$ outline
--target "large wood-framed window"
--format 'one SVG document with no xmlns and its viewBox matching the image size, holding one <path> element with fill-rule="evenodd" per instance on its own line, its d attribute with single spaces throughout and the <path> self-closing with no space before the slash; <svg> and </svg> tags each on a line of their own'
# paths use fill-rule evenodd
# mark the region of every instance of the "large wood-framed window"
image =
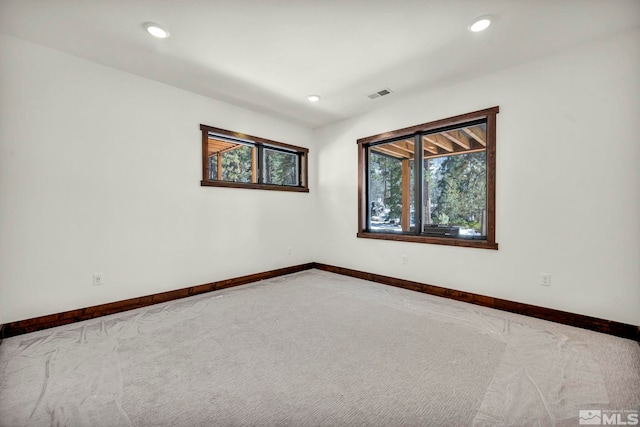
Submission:
<svg viewBox="0 0 640 427">
<path fill-rule="evenodd" d="M 496 139 L 496 116 L 500 110 L 498 106 L 491 108 L 368 137 L 358 140 L 359 181 L 358 188 L 358 237 L 493 249 L 499 249 L 495 237 Z"/>
<path fill-rule="evenodd" d="M 200 124 L 200 128 L 202 132 L 202 186 L 210 186 L 303 192 L 309 192 L 308 183 L 308 150 L 309 149 Z"/>
</svg>

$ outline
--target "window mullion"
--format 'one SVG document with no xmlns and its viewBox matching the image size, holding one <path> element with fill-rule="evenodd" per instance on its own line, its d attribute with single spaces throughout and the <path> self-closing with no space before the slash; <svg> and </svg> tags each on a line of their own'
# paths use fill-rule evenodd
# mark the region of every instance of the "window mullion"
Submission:
<svg viewBox="0 0 640 427">
<path fill-rule="evenodd" d="M 264 146 L 261 144 L 256 144 L 258 158 L 257 159 L 257 169 L 258 167 L 257 175 L 257 179 L 259 184 L 263 184 L 264 182 L 264 173 L 265 169 L 264 162 Z"/>
<path fill-rule="evenodd" d="M 420 134 L 416 134 L 414 137 L 414 223 L 415 225 L 414 234 L 420 235 L 422 230 L 423 206 L 423 153 L 422 138 Z"/>
</svg>

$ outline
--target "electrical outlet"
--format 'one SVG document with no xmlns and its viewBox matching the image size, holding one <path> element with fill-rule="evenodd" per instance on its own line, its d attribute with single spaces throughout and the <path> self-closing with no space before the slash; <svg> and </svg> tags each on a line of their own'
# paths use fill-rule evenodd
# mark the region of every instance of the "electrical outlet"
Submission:
<svg viewBox="0 0 640 427">
<path fill-rule="evenodd" d="M 96 286 L 103 285 L 104 282 L 103 273 L 94 273 L 93 276 L 93 285 Z"/>
<path fill-rule="evenodd" d="M 292 255 L 292 248 L 290 247 L 288 247 L 287 252 L 288 255 Z"/>
<path fill-rule="evenodd" d="M 401 259 L 401 263 L 404 265 L 408 265 L 408 256 L 406 255 L 402 255 Z"/>
<path fill-rule="evenodd" d="M 543 286 L 550 286 L 551 284 L 551 274 L 547 273 L 540 273 L 540 285 Z"/>
</svg>

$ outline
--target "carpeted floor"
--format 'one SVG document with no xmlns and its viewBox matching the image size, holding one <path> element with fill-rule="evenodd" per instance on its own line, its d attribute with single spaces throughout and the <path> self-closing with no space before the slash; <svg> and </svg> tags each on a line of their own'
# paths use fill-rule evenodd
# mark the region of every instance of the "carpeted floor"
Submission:
<svg viewBox="0 0 640 427">
<path fill-rule="evenodd" d="M 319 271 L 314 270 L 8 339 L 0 347 L 0 426 L 491 426 L 578 425 L 578 410 L 637 411 L 640 406 L 640 346 L 632 341 Z"/>
</svg>

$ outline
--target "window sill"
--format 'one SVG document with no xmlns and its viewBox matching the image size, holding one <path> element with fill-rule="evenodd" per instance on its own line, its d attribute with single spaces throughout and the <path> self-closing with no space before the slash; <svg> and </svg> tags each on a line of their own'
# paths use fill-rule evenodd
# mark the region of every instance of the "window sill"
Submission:
<svg viewBox="0 0 640 427">
<path fill-rule="evenodd" d="M 308 187 L 303 187 L 285 186 L 265 184 L 249 183 L 228 182 L 224 181 L 201 181 L 201 186 L 214 187 L 240 188 L 249 189 L 253 189 L 270 190 L 292 192 L 303 192 L 308 193 L 309 191 Z"/>
<path fill-rule="evenodd" d="M 456 238 L 445 238 L 399 234 L 364 232 L 365 231 L 357 233 L 357 238 L 367 238 L 383 240 L 404 241 L 418 243 L 433 244 L 475 248 L 497 250 L 498 248 L 498 243 L 484 240 L 471 240 Z"/>
</svg>

